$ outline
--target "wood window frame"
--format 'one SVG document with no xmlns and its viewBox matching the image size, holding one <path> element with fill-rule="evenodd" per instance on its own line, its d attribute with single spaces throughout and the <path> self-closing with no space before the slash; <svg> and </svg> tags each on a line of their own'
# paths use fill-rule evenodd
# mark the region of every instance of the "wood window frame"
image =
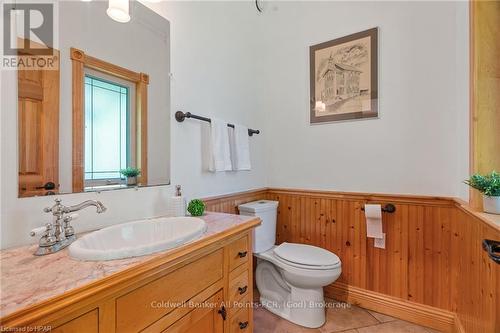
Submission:
<svg viewBox="0 0 500 333">
<path fill-rule="evenodd" d="M 141 72 L 135 72 L 130 70 L 88 55 L 84 51 L 74 48 L 70 48 L 70 54 L 72 65 L 72 172 L 72 186 L 73 192 L 82 192 L 84 189 L 84 149 L 85 117 L 84 104 L 85 98 L 84 85 L 85 67 L 94 70 L 135 83 L 136 123 L 136 135 L 137 167 L 141 170 L 141 174 L 138 178 L 138 184 L 147 185 L 148 174 L 147 173 L 148 162 L 147 157 L 147 119 L 149 75 Z"/>
</svg>

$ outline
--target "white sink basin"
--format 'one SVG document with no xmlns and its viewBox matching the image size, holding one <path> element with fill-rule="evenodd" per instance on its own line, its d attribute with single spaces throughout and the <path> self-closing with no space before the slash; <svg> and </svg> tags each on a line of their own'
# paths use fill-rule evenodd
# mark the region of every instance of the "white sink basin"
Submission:
<svg viewBox="0 0 500 333">
<path fill-rule="evenodd" d="M 140 256 L 168 249 L 174 248 L 199 237 L 205 232 L 207 227 L 205 221 L 199 218 L 191 217 L 166 217 L 136 221 L 107 227 L 90 233 L 83 236 L 70 245 L 69 250 L 71 256 L 77 259 L 95 261 L 119 259 Z"/>
</svg>

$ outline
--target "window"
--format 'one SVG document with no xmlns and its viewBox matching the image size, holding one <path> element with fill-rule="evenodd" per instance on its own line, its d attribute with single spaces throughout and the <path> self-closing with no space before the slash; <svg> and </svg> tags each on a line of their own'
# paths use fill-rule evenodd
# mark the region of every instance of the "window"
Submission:
<svg viewBox="0 0 500 333">
<path fill-rule="evenodd" d="M 72 73 L 72 122 L 73 126 L 72 155 L 72 184 L 73 192 L 92 191 L 132 185 L 134 179 L 128 179 L 126 184 L 118 171 L 123 167 L 131 167 L 140 169 L 140 175 L 136 180 L 138 185 L 148 185 L 148 162 L 147 158 L 148 142 L 147 124 L 148 120 L 148 96 L 149 74 L 135 71 L 89 56 L 83 51 L 71 47 Z"/>
<path fill-rule="evenodd" d="M 85 187 L 90 187 L 103 185 L 118 184 L 121 178 L 120 170 L 134 164 L 133 143 L 133 104 L 131 100 L 135 89 L 127 82 L 104 74 L 89 72 L 85 72 L 85 135 L 84 164 L 84 175 Z"/>
</svg>

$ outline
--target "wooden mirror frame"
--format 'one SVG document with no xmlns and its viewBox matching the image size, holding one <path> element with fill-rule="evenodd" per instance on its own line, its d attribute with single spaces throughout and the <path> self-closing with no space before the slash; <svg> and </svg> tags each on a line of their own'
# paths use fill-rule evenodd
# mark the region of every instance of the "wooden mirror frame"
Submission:
<svg viewBox="0 0 500 333">
<path fill-rule="evenodd" d="M 72 162 L 72 193 L 83 192 L 84 188 L 84 145 L 85 121 L 84 102 L 85 98 L 84 93 L 84 85 L 85 67 L 135 83 L 136 99 L 136 108 L 137 168 L 141 169 L 141 174 L 138 178 L 138 184 L 147 185 L 147 115 L 148 98 L 147 92 L 149 81 L 149 76 L 144 73 L 135 72 L 99 59 L 90 56 L 83 51 L 75 48 L 71 48 L 70 55 L 72 62 Z"/>
</svg>

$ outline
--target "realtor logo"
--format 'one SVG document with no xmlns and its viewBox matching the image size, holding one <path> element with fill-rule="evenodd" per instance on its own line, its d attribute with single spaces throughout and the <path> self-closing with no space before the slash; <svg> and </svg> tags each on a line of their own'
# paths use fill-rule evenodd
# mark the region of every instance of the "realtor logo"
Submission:
<svg viewBox="0 0 500 333">
<path fill-rule="evenodd" d="M 55 35 L 55 24 L 54 3 L 34 3 L 20 2 L 16 1 L 16 3 L 3 3 L 2 8 L 2 15 L 3 19 L 2 28 L 2 69 L 58 69 L 53 67 L 56 62 L 54 52 L 55 44 L 56 40 Z"/>
</svg>

